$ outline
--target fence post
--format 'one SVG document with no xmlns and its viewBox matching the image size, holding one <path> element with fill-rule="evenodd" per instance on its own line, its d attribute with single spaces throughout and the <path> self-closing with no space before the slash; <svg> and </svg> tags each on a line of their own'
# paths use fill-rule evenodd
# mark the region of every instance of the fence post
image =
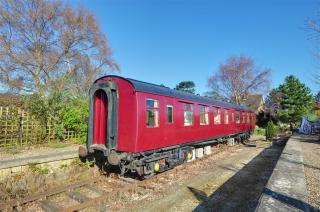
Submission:
<svg viewBox="0 0 320 212">
<path fill-rule="evenodd" d="M 23 136 L 24 122 L 23 118 L 24 114 L 24 112 L 21 108 L 21 112 L 19 122 L 20 120 L 19 126 L 19 130 L 18 134 L 19 132 L 20 146 L 24 145 L 23 144 Z"/>
<path fill-rule="evenodd" d="M 31 135 L 30 136 L 32 144 L 34 141 L 34 139 L 33 135 L 34 137 L 33 129 L 33 118 L 31 115 L 30 119 L 31 117 L 31 129 L 30 133 Z"/>
<path fill-rule="evenodd" d="M 14 117 L 13 114 L 15 112 L 12 107 L 11 110 L 12 108 L 11 113 L 11 134 L 12 142 L 11 140 L 12 144 L 14 141 L 16 146 L 18 145 L 18 140 L 17 131 L 14 130 L 14 127 L 18 125 L 15 123 L 19 121 L 14 120 L 13 117 Z"/>
<path fill-rule="evenodd" d="M 8 134 L 7 130 L 8 124 L 8 107 L 6 107 L 5 122 L 5 146 L 7 146 L 7 134 Z"/>
<path fill-rule="evenodd" d="M 11 118 L 10 116 L 11 120 L 10 118 L 11 123 L 11 127 L 10 136 L 10 143 L 12 144 L 14 140 L 13 137 L 13 125 L 14 127 L 12 117 L 12 111 L 10 111 L 11 113 Z"/>
<path fill-rule="evenodd" d="M 51 137 L 51 116 L 49 116 L 47 126 L 48 124 L 48 136 L 47 134 L 48 138 L 48 142 L 50 143 Z"/>
<path fill-rule="evenodd" d="M 25 132 L 26 136 L 25 143 L 28 144 L 29 129 L 29 115 L 27 112 L 26 117 L 26 134 Z"/>
</svg>

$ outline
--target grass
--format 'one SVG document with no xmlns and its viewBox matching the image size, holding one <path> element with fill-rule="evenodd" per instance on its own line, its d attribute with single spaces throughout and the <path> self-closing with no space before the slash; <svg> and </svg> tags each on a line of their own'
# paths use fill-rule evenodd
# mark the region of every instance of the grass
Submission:
<svg viewBox="0 0 320 212">
<path fill-rule="evenodd" d="M 83 162 L 78 158 L 77 158 L 73 160 L 71 164 L 71 165 L 78 166 L 83 168 L 87 168 L 87 169 L 93 166 L 94 164 L 94 162 L 86 160 L 87 161 Z"/>
<path fill-rule="evenodd" d="M 79 187 L 77 188 L 75 188 L 74 191 L 77 192 L 81 192 L 81 188 Z"/>
<path fill-rule="evenodd" d="M 256 127 L 255 131 L 254 129 L 254 134 L 256 135 L 260 135 L 265 136 L 265 129 L 264 128 Z"/>
<path fill-rule="evenodd" d="M 53 143 L 49 143 L 48 146 L 48 147 L 53 148 L 63 148 L 68 146 L 71 144 L 56 142 L 51 142 Z"/>
<path fill-rule="evenodd" d="M 60 169 L 64 169 L 68 167 L 68 164 L 61 164 L 60 167 Z"/>
<path fill-rule="evenodd" d="M 56 139 L 51 139 L 50 142 L 47 138 L 41 142 L 37 143 L 28 143 L 18 144 L 14 145 L 9 143 L 7 144 L 1 144 L 0 147 L 0 155 L 2 151 L 8 154 L 15 155 L 24 152 L 25 150 L 29 150 L 35 148 L 41 147 L 58 148 L 64 148 L 73 145 L 85 144 L 86 142 L 86 136 L 83 136 L 78 138 L 73 138 L 67 139 L 63 141 L 60 141 Z"/>
<path fill-rule="evenodd" d="M 9 154 L 15 155 L 16 154 L 20 153 L 20 151 L 15 147 L 13 148 L 6 148 L 6 152 Z"/>
<path fill-rule="evenodd" d="M 34 163 L 29 163 L 28 165 L 30 170 L 31 170 L 32 173 L 47 174 L 49 173 L 49 169 L 47 167 L 43 167 Z"/>
</svg>

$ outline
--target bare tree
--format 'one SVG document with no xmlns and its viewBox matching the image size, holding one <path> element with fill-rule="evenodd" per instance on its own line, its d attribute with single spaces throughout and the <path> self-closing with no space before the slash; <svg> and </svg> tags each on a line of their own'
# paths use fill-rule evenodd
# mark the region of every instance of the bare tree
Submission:
<svg viewBox="0 0 320 212">
<path fill-rule="evenodd" d="M 270 91 L 270 93 L 266 96 L 265 103 L 265 112 L 267 112 L 270 116 L 271 117 L 276 118 L 278 112 L 281 108 L 281 100 L 285 98 L 284 94 L 280 92 L 279 88 L 275 88 Z"/>
<path fill-rule="evenodd" d="M 212 90 L 210 91 L 204 92 L 202 96 L 204 96 L 204 97 L 213 99 L 221 101 L 229 102 L 230 100 L 224 96 L 222 96 L 217 92 Z"/>
<path fill-rule="evenodd" d="M 111 57 L 111 53 L 106 37 L 101 31 L 94 15 L 83 8 L 74 9 L 58 0 L 0 0 L 0 82 L 2 85 L 20 92 L 29 93 L 37 92 L 42 96 L 46 95 L 52 88 L 57 89 L 75 88 L 82 92 L 92 82 L 95 77 L 111 70 L 118 70 L 118 66 L 114 62 Z"/>
<path fill-rule="evenodd" d="M 318 85 L 320 85 L 320 71 L 319 67 L 320 61 L 320 20 L 320 11 L 318 11 L 318 15 L 314 19 L 308 18 L 305 23 L 307 32 L 308 32 L 308 38 L 314 42 L 315 44 L 315 48 L 313 52 L 313 55 L 317 63 L 318 68 L 313 74 L 313 81 Z"/>
<path fill-rule="evenodd" d="M 209 77 L 208 81 L 208 85 L 211 90 L 216 93 L 220 96 L 230 100 L 232 102 L 238 104 L 242 104 L 244 100 L 249 94 L 262 92 L 268 90 L 270 81 L 269 80 L 270 73 L 270 69 L 262 69 L 257 67 L 253 59 L 247 56 L 240 55 L 242 56 L 232 56 L 226 60 L 223 64 L 221 64 L 217 72 L 213 76 Z"/>
</svg>

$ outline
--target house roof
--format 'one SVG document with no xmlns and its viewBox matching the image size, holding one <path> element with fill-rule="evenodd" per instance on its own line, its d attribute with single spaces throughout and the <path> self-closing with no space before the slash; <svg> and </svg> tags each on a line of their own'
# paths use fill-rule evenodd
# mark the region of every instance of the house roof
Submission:
<svg viewBox="0 0 320 212">
<path fill-rule="evenodd" d="M 310 122 L 319 122 L 320 120 L 320 116 L 318 116 L 314 114 L 309 114 L 302 117 L 304 118 Z"/>
<path fill-rule="evenodd" d="M 21 106 L 22 104 L 21 98 L 20 96 L 8 93 L 0 93 L 0 106 Z"/>
<path fill-rule="evenodd" d="M 263 102 L 263 95 L 261 94 L 255 94 L 253 95 L 248 95 L 246 100 L 244 102 L 245 105 L 251 108 L 256 111 L 260 108 Z"/>
</svg>

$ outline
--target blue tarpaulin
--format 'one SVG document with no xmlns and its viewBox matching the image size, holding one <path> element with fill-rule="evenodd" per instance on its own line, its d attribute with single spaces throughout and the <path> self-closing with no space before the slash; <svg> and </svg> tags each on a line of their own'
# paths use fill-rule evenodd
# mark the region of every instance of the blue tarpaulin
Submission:
<svg viewBox="0 0 320 212">
<path fill-rule="evenodd" d="M 319 134 L 320 130 L 320 117 L 312 114 L 311 115 L 307 115 L 302 118 L 301 123 L 299 130 L 299 133 L 308 134 Z"/>
</svg>

